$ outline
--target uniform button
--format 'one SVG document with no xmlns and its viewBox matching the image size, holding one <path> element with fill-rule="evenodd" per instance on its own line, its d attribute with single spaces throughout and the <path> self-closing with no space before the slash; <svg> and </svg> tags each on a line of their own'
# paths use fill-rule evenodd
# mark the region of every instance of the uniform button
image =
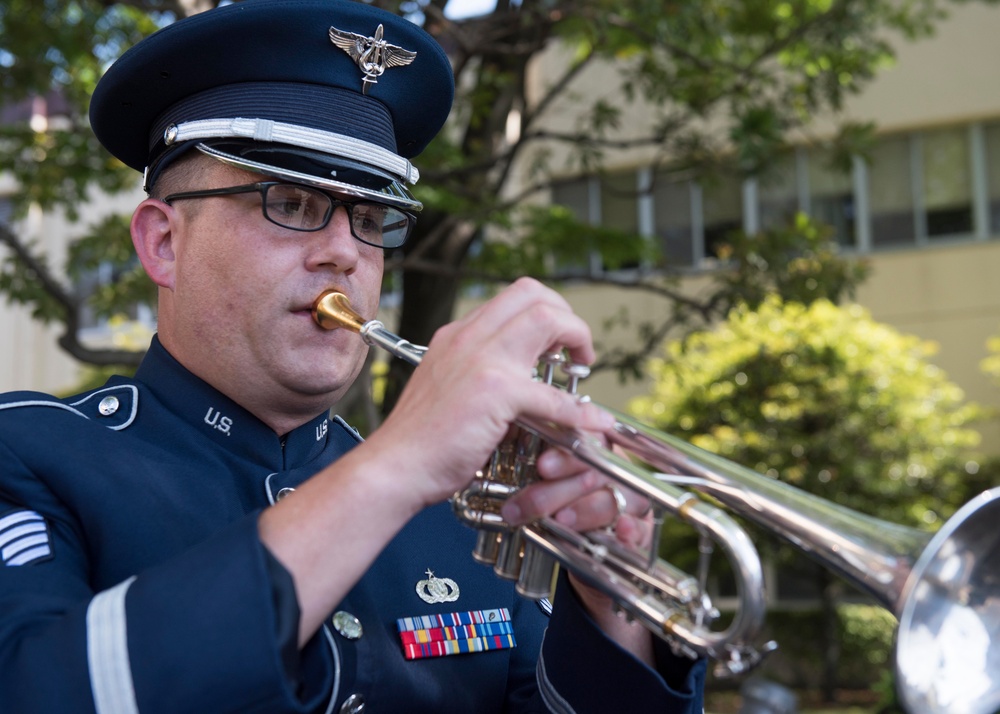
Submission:
<svg viewBox="0 0 1000 714">
<path fill-rule="evenodd" d="M 351 613 L 344 611 L 338 611 L 332 616 L 331 621 L 334 628 L 340 635 L 349 640 L 356 640 L 361 638 L 363 633 L 363 628 L 359 620 Z"/>
<path fill-rule="evenodd" d="M 118 409 L 120 405 L 118 398 L 114 396 L 107 396 L 101 400 L 98 406 L 99 413 L 104 416 L 109 416 L 114 414 Z"/>
<path fill-rule="evenodd" d="M 275 497 L 276 502 L 281 500 L 295 491 L 295 489 L 290 487 L 285 487 L 280 489 L 277 493 Z"/>
<path fill-rule="evenodd" d="M 363 697 L 359 694 L 356 693 L 349 696 L 344 702 L 339 710 L 341 714 L 361 714 L 365 708 L 365 702 Z"/>
</svg>

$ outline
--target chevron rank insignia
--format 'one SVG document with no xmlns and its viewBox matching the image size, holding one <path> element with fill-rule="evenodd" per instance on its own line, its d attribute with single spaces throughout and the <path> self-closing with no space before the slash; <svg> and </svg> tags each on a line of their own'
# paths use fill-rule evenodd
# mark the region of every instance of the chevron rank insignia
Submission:
<svg viewBox="0 0 1000 714">
<path fill-rule="evenodd" d="M 16 510 L 0 517 L 0 558 L 5 566 L 18 566 L 52 558 L 49 529 L 47 523 L 39 513 L 31 510 Z"/>
</svg>

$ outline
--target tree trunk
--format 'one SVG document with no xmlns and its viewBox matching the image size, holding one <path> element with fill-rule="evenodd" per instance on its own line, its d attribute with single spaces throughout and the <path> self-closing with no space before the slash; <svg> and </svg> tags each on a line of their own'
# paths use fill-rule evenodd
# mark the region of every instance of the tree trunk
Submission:
<svg viewBox="0 0 1000 714">
<path fill-rule="evenodd" d="M 824 701 L 832 703 L 836 701 L 836 693 L 839 685 L 838 668 L 841 653 L 839 619 L 836 607 L 843 590 L 842 584 L 835 576 L 822 569 L 822 611 L 823 631 L 822 642 L 823 670 L 822 693 Z"/>
<path fill-rule="evenodd" d="M 438 328 L 452 320 L 461 282 L 458 276 L 458 269 L 464 261 L 473 237 L 474 233 L 461 226 L 454 226 L 443 239 L 434 241 L 430 248 L 421 248 L 421 259 L 456 268 L 451 272 L 429 273 L 416 270 L 403 270 L 403 297 L 397 333 L 414 344 L 427 345 Z M 413 370 L 411 366 L 401 360 L 393 359 L 390 363 L 382 414 L 386 415 L 391 411 Z M 421 222 L 428 218 L 425 224 L 430 229 L 420 235 L 435 234 L 435 221 L 433 216 L 421 216 Z M 416 250 L 422 241 L 416 240 L 406 247 L 407 253 Z"/>
</svg>

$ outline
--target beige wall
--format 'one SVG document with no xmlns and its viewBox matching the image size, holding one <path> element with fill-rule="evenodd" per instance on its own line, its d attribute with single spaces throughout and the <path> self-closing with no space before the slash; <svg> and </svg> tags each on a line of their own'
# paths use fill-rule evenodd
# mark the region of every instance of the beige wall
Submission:
<svg viewBox="0 0 1000 714">
<path fill-rule="evenodd" d="M 61 331 L 60 327 L 45 328 L 31 318 L 30 310 L 0 301 L 0 392 L 27 389 L 50 392 L 68 390 L 79 381 L 80 365 L 59 348 L 57 341 Z M 36 243 L 45 252 L 50 264 L 61 276 L 65 261 L 65 249 L 68 241 L 85 233 L 89 225 L 113 210 L 128 214 L 144 195 L 139 188 L 132 192 L 117 196 L 112 201 L 103 196 L 79 207 L 80 220 L 72 224 L 59 212 L 45 214 L 34 210 L 14 228 L 17 233 Z M 0 259 L 7 255 L 6 248 L 0 245 Z M 0 185 L 0 191 L 12 187 Z"/>
<path fill-rule="evenodd" d="M 965 391 L 968 400 L 1000 408 L 1000 388 L 982 373 L 979 364 L 987 354 L 985 340 L 1000 333 L 1000 240 L 877 255 L 872 258 L 873 276 L 860 290 L 857 300 L 872 312 L 874 318 L 894 326 L 901 331 L 935 341 L 940 348 L 933 360 Z M 982 426 L 983 449 L 1000 454 L 1000 424 L 994 422 Z"/>
<path fill-rule="evenodd" d="M 978 119 L 1000 117 L 1000 15 L 1000 6 L 971 3 L 949 6 L 951 18 L 939 25 L 934 37 L 913 43 L 896 43 L 897 59 L 895 65 L 882 71 L 861 95 L 851 98 L 846 105 L 845 116 L 860 120 L 875 120 L 880 130 L 893 131 Z"/>
<path fill-rule="evenodd" d="M 8 303 L 4 300 L 0 304 L 0 391 L 28 389 L 45 391 L 64 387 L 71 382 L 76 371 L 75 362 L 55 347 L 59 329 L 44 328 L 32 319 L 29 309 Z M 55 227 L 51 218 L 37 210 L 33 210 L 13 228 L 19 236 L 24 236 L 49 257 L 50 264 L 62 266 L 66 232 L 63 226 Z M 0 185 L 0 190 L 13 191 L 13 186 L 7 183 Z M 0 258 L 7 258 L 6 246 L 0 246 Z"/>
</svg>

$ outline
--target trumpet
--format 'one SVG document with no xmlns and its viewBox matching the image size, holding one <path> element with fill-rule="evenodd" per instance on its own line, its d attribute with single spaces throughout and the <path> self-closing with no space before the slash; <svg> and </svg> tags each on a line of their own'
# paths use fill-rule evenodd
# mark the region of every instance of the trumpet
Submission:
<svg viewBox="0 0 1000 714">
<path fill-rule="evenodd" d="M 650 467 L 642 468 L 589 435 L 551 423 L 523 417 L 468 487 L 451 498 L 456 517 L 478 531 L 473 558 L 491 566 L 499 576 L 515 580 L 518 593 L 535 600 L 550 597 L 554 569 L 559 565 L 612 598 L 618 609 L 663 639 L 679 654 L 712 659 L 717 676 L 742 675 L 754 667 L 777 645 L 758 641 L 766 613 L 762 565 L 754 544 L 729 511 L 786 540 L 875 599 L 898 619 L 894 657 L 897 688 L 905 708 L 915 714 L 990 714 L 1000 708 L 1000 498 L 1000 487 L 990 489 L 966 504 L 934 534 L 882 521 L 847 509 L 714 455 L 609 408 L 617 422 L 605 436 L 609 443 Z M 579 533 L 547 517 L 517 529 L 504 522 L 499 512 L 503 501 L 534 480 L 534 459 L 545 446 L 559 446 L 618 483 L 646 497 L 651 504 L 654 546 L 648 553 L 625 548 L 607 531 Z M 366 342 L 416 366 L 426 350 L 391 333 L 379 320 L 367 320 L 355 313 L 345 295 L 329 290 L 314 301 L 313 318 L 324 329 L 346 328 L 355 331 Z M 667 515 L 693 526 L 699 534 L 699 570 L 694 577 L 659 558 L 654 548 Z M 717 544 L 724 552 L 735 576 L 739 606 L 727 627 L 718 629 L 719 614 L 707 592 L 708 559 Z M 560 356 L 546 356 L 539 378 L 551 384 Z M 569 364 L 567 389 L 574 393 L 587 368 Z"/>
</svg>

